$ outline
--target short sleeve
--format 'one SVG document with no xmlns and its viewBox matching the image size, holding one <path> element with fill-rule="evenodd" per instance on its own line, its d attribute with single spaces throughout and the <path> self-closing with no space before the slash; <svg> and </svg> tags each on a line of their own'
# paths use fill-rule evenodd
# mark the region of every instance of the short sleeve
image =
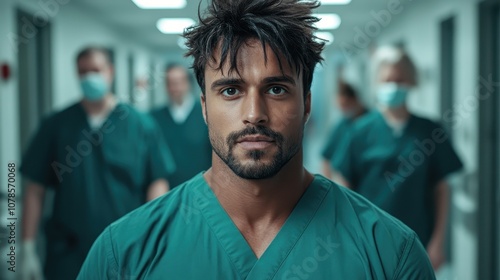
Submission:
<svg viewBox="0 0 500 280">
<path fill-rule="evenodd" d="M 104 231 L 96 240 L 90 250 L 80 270 L 77 280 L 111 279 L 121 279 L 118 274 L 118 267 L 113 249 L 110 230 L 110 226 L 104 230 Z"/>
<path fill-rule="evenodd" d="M 159 179 L 168 179 L 169 176 L 174 173 L 176 168 L 174 160 L 166 141 L 164 141 L 163 136 L 157 124 L 154 120 L 148 118 L 151 124 L 151 129 L 147 136 L 146 142 L 148 146 L 147 165 L 147 170 L 148 174 L 149 182 L 152 182 Z"/>
<path fill-rule="evenodd" d="M 428 257 L 427 253 L 418 239 L 414 232 L 404 245 L 402 249 L 402 255 L 400 259 L 394 275 L 393 279 L 403 280 L 410 279 L 423 279 L 427 280 L 436 279 L 435 276 L 434 271 Z"/>
<path fill-rule="evenodd" d="M 54 170 L 53 164 L 56 164 L 55 160 L 56 132 L 55 122 L 51 116 L 42 121 L 37 131 L 31 140 L 28 147 L 23 156 L 20 171 L 25 178 L 40 184 L 45 187 L 50 186 L 56 186 L 58 183 L 57 177 Z"/>
<path fill-rule="evenodd" d="M 440 126 L 436 126 L 431 133 L 431 139 L 426 139 L 419 144 L 428 149 L 432 149 L 432 142 L 428 141 L 431 140 L 435 143 L 435 151 L 431 155 L 430 161 L 431 165 L 430 169 L 431 178 L 432 182 L 436 184 L 452 173 L 462 169 L 463 165 L 461 161 L 453 148 L 452 144 L 447 133 L 446 133 L 445 129 Z M 427 140 L 427 144 L 423 142 Z"/>
</svg>

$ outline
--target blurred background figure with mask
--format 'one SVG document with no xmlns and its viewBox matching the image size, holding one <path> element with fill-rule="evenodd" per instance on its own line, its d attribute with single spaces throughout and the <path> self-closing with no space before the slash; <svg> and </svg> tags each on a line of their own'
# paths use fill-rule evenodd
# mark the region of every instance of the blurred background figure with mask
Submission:
<svg viewBox="0 0 500 280">
<path fill-rule="evenodd" d="M 344 81 L 340 80 L 338 84 L 338 88 L 336 96 L 336 103 L 342 114 L 342 117 L 333 128 L 328 136 L 325 146 L 323 149 L 321 154 L 322 158 L 322 171 L 325 176 L 329 178 L 335 178 L 334 174 L 337 173 L 331 166 L 331 162 L 336 154 L 337 150 L 341 149 L 342 139 L 347 136 L 352 123 L 367 112 L 367 110 L 358 97 L 358 94 L 352 85 Z"/>
<path fill-rule="evenodd" d="M 88 46 L 78 54 L 76 62 L 83 98 L 77 103 L 44 119 L 23 157 L 21 171 L 28 182 L 25 191 L 23 215 L 23 248 L 21 252 L 21 269 L 22 279 L 42 279 L 41 265 L 35 245 L 46 188 L 53 187 L 55 195 L 52 215 L 45 226 L 47 239 L 44 274 L 46 280 L 75 279 L 91 245 L 105 227 L 115 220 L 149 200 L 165 193 L 169 187 L 167 178 L 175 167 L 169 150 L 161 139 L 161 132 L 152 118 L 128 105 L 118 102 L 111 92 L 113 77 L 113 69 L 107 49 Z"/>
<path fill-rule="evenodd" d="M 417 70 L 410 58 L 402 49 L 388 46 L 379 48 L 374 55 L 377 110 L 362 118 L 354 124 L 346 141 L 346 149 L 341 149 L 339 156 L 334 159 L 333 166 L 342 176 L 341 181 L 355 191 L 359 193 L 384 210 L 399 219 L 415 231 L 426 248 L 435 271 L 445 262 L 444 248 L 449 198 L 447 176 L 462 168 L 462 164 L 454 150 L 445 131 L 439 124 L 411 113 L 406 106 L 407 96 L 411 89 L 417 85 Z"/>
<path fill-rule="evenodd" d="M 198 173 L 208 169 L 211 165 L 211 154 L 212 150 L 208 135 L 208 130 L 203 118 L 201 104 L 198 99 L 191 91 L 190 75 L 187 68 L 179 64 L 170 64 L 166 67 L 165 76 L 166 88 L 168 96 L 168 105 L 162 107 L 152 111 L 151 113 L 161 128 L 165 141 L 170 148 L 176 165 L 176 170 L 169 179 L 170 184 L 172 188 L 188 180 Z"/>
</svg>

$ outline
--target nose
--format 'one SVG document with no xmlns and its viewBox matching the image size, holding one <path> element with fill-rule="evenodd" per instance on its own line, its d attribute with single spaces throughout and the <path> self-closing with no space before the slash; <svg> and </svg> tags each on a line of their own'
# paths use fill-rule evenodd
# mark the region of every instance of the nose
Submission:
<svg viewBox="0 0 500 280">
<path fill-rule="evenodd" d="M 243 120 L 244 125 L 263 125 L 269 121 L 267 104 L 264 95 L 260 94 L 258 90 L 252 90 L 247 93 L 244 98 L 244 102 L 242 102 Z"/>
</svg>

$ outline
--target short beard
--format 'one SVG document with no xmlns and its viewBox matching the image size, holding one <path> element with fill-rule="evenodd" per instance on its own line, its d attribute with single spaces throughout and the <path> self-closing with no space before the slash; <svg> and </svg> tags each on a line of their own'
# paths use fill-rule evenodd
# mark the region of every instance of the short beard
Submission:
<svg viewBox="0 0 500 280">
<path fill-rule="evenodd" d="M 282 135 L 264 126 L 256 126 L 248 127 L 238 132 L 234 132 L 227 136 L 226 142 L 210 133 L 210 124 L 209 131 L 210 140 L 213 150 L 232 171 L 238 176 L 244 179 L 253 179 L 251 180 L 265 179 L 273 177 L 297 154 L 300 149 L 303 130 L 301 130 L 301 134 L 295 139 L 285 140 Z M 249 164 L 243 165 L 235 158 L 233 150 L 239 139 L 245 136 L 256 134 L 263 135 L 272 139 L 278 148 L 278 152 L 273 158 L 271 164 L 265 164 L 260 161 L 266 152 L 259 150 L 251 150 L 247 152 L 247 156 L 251 157 L 254 162 Z M 228 148 L 226 153 L 223 151 L 226 144 Z"/>
</svg>

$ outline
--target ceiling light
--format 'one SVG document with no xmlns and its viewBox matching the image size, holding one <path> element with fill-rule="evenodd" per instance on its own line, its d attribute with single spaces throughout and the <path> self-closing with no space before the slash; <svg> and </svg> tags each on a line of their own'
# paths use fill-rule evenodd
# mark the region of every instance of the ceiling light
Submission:
<svg viewBox="0 0 500 280">
<path fill-rule="evenodd" d="M 326 40 L 325 44 L 328 45 L 332 44 L 334 40 L 334 35 L 332 33 L 328 32 L 317 32 L 316 31 L 315 36 L 321 39 Z"/>
<path fill-rule="evenodd" d="M 162 18 L 164 19 L 159 19 L 157 23 L 157 27 L 162 33 L 167 34 L 182 34 L 187 27 L 193 26 L 196 22 L 193 20 L 189 18 Z"/>
<path fill-rule="evenodd" d="M 178 38 L 177 43 L 180 48 L 185 50 L 188 49 L 187 45 L 186 44 L 186 40 L 187 42 L 186 38 L 181 36 L 181 37 Z"/>
<path fill-rule="evenodd" d="M 315 25 L 318 29 L 336 29 L 340 26 L 341 22 L 340 16 L 336 14 L 315 14 L 314 16 L 320 19 L 320 21 L 316 22 Z"/>
<path fill-rule="evenodd" d="M 352 1 L 350 0 L 322 0 L 320 1 L 322 5 L 345 5 L 350 3 Z"/>
<path fill-rule="evenodd" d="M 185 7 L 187 3 L 186 0 L 132 0 L 139 8 L 144 9 L 181 9 Z"/>
</svg>

